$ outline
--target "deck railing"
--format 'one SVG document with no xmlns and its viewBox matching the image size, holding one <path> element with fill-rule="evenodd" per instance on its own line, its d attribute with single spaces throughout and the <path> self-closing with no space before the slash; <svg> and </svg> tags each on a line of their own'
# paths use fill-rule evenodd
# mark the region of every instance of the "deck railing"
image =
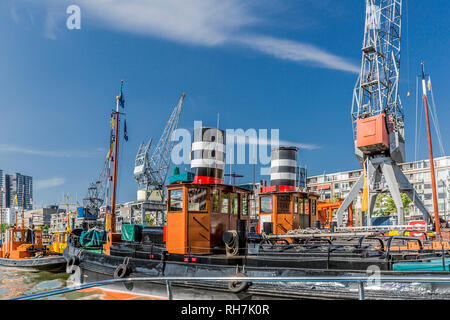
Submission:
<svg viewBox="0 0 450 320">
<path fill-rule="evenodd" d="M 358 283 L 358 300 L 365 300 L 365 293 L 364 284 L 368 282 L 392 283 L 450 283 L 450 276 L 383 276 L 377 279 L 367 276 L 353 276 L 349 277 L 335 276 L 298 277 L 236 277 L 157 277 L 121 278 L 106 280 L 83 284 L 76 285 L 69 287 L 17 297 L 9 300 L 30 300 L 42 298 L 95 287 L 100 287 L 118 283 L 164 281 L 166 285 L 168 300 L 173 300 L 172 286 L 172 282 L 195 281 L 201 281 L 206 282 L 210 281 L 239 282 L 247 281 L 256 282 L 317 282 Z"/>
</svg>

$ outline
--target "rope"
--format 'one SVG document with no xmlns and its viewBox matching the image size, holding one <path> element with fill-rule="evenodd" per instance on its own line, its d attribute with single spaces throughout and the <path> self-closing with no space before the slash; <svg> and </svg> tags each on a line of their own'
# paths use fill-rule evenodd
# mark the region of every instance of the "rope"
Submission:
<svg viewBox="0 0 450 320">
<path fill-rule="evenodd" d="M 238 241 L 235 241 L 238 239 L 238 235 L 237 231 L 233 230 L 232 230 L 230 231 L 229 231 L 233 236 L 232 240 L 228 243 L 225 243 L 225 247 L 227 256 L 236 256 L 239 250 L 238 243 Z"/>
</svg>

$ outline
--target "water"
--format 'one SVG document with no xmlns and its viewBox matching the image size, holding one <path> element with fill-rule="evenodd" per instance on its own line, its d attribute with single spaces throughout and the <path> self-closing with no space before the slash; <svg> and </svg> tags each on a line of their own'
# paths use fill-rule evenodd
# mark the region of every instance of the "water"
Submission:
<svg viewBox="0 0 450 320">
<path fill-rule="evenodd" d="M 67 273 L 54 273 L 43 271 L 38 272 L 34 271 L 24 271 L 19 269 L 0 267 L 0 299 L 4 300 L 26 295 L 58 289 L 67 287 L 72 284 Z M 147 299 L 145 298 L 133 295 L 119 295 L 99 289 L 94 288 L 71 292 L 43 298 L 42 299 L 48 300 L 100 300 Z"/>
</svg>

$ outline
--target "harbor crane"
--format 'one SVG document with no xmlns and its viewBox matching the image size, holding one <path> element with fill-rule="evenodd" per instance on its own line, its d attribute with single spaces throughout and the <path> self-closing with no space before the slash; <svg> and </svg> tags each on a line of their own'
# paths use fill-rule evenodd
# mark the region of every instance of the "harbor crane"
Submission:
<svg viewBox="0 0 450 320">
<path fill-rule="evenodd" d="M 164 201 L 164 187 L 170 165 L 170 158 L 174 143 L 171 138 L 173 132 L 177 129 L 184 99 L 186 95 L 183 93 L 173 110 L 161 136 L 156 146 L 151 150 L 152 139 L 150 139 L 148 143 L 142 142 L 138 150 L 135 161 L 134 174 L 139 189 L 145 189 L 145 195 L 147 201 L 150 193 L 148 192 L 155 192 L 158 198 Z"/>
<path fill-rule="evenodd" d="M 431 221 L 429 213 L 412 186 L 397 164 L 405 161 L 404 115 L 399 94 L 399 84 L 401 37 L 402 0 L 365 0 L 366 6 L 364 36 L 362 50 L 362 60 L 360 74 L 354 90 L 351 114 L 352 118 L 356 157 L 364 169 L 363 173 L 355 183 L 337 211 L 337 223 L 339 227 L 343 227 L 343 213 L 363 190 L 366 175 L 368 194 L 367 225 L 371 226 L 371 217 L 378 193 L 390 192 L 397 209 L 397 225 L 404 225 L 404 209 L 401 197 L 401 192 L 406 193 L 423 215 L 423 219 L 427 222 Z"/>
<path fill-rule="evenodd" d="M 95 181 L 89 184 L 87 194 L 85 198 L 83 198 L 83 207 L 86 208 L 90 215 L 94 216 L 98 216 L 100 208 L 105 201 L 105 194 L 108 181 L 108 175 L 110 164 L 111 159 L 107 158 L 105 161 L 103 166 L 100 172 L 99 178 Z"/>
</svg>

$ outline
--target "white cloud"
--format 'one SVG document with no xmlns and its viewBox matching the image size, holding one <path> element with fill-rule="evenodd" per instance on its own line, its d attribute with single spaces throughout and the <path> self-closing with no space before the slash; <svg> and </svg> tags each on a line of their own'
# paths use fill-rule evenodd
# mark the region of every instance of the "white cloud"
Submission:
<svg viewBox="0 0 450 320">
<path fill-rule="evenodd" d="M 206 46 L 232 45 L 239 44 L 277 58 L 304 64 L 353 73 L 359 73 L 359 67 L 351 62 L 316 46 L 296 41 L 271 37 L 252 32 L 251 28 L 267 25 L 268 21 L 263 15 L 267 15 L 267 11 L 273 10 L 274 2 L 250 0 L 144 0 L 78 0 L 77 5 L 81 7 L 82 20 L 89 19 L 90 25 L 95 24 L 116 30 L 157 37 L 163 39 L 195 45 Z M 53 17 L 49 15 L 46 20 L 46 36 L 54 39 Z M 68 0 L 45 0 L 50 9 L 54 12 L 54 5 L 73 4 Z M 283 5 L 283 1 L 275 1 L 278 7 Z"/>
<path fill-rule="evenodd" d="M 255 23 L 259 20 L 250 13 L 248 5 L 239 0 L 161 0 L 129 0 L 125 1 L 119 0 L 78 0 L 82 12 L 86 12 L 97 20 L 115 29 L 156 36 L 163 38 L 182 42 L 208 46 L 221 44 L 229 40 L 235 34 L 245 27 Z"/>
<path fill-rule="evenodd" d="M 42 150 L 17 146 L 13 146 L 4 144 L 0 144 L 0 152 L 19 153 L 32 155 L 43 156 L 53 157 L 74 158 L 82 158 L 91 157 L 96 155 L 100 152 L 103 152 L 104 150 L 98 148 L 95 152 L 79 151 L 65 151 L 61 150 L 57 151 L 53 150 Z"/>
<path fill-rule="evenodd" d="M 315 65 L 320 67 L 356 73 L 359 73 L 360 67 L 343 58 L 324 51 L 324 50 L 312 45 L 289 40 L 263 36 L 248 36 L 236 39 L 254 49 L 276 57 L 281 59 L 299 62 L 311 62 Z"/>
<path fill-rule="evenodd" d="M 261 136 L 259 137 L 247 136 L 244 141 L 244 139 L 235 139 L 234 136 L 229 136 L 229 140 L 230 139 L 235 142 L 236 145 L 243 145 L 241 144 L 250 145 L 267 145 L 267 146 L 271 145 L 271 139 L 269 138 L 265 138 Z M 314 144 L 295 142 L 294 142 L 283 140 L 279 140 L 279 146 L 290 146 L 297 147 L 300 149 L 312 150 L 319 149 L 322 147 Z"/>
<path fill-rule="evenodd" d="M 40 190 L 49 188 L 56 187 L 63 185 L 65 183 L 65 179 L 61 177 L 58 177 L 54 178 L 46 179 L 42 180 L 38 180 L 34 182 L 34 186 L 36 190 Z"/>
</svg>

